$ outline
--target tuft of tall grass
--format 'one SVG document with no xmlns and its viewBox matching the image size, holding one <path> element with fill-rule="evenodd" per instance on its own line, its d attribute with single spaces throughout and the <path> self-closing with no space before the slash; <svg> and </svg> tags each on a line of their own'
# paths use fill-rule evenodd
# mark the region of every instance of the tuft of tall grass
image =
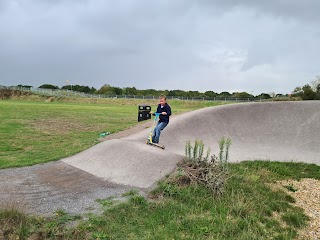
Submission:
<svg viewBox="0 0 320 240">
<path fill-rule="evenodd" d="M 204 144 L 202 140 L 195 140 L 194 145 L 192 145 L 190 140 L 189 139 L 186 143 L 185 148 L 185 158 L 189 160 L 190 161 L 196 162 L 203 161 L 208 161 L 210 153 L 210 148 L 207 149 L 206 155 L 204 158 L 204 148 L 205 148 Z"/>
</svg>

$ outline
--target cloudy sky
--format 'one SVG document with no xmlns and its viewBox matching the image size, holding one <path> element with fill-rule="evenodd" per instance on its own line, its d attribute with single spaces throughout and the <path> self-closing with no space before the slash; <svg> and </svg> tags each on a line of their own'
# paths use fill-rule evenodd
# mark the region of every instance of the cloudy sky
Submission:
<svg viewBox="0 0 320 240">
<path fill-rule="evenodd" d="M 67 80 L 72 84 L 87 85 L 99 88 L 105 83 L 120 87 L 133 86 L 141 88 L 197 90 L 201 91 L 212 90 L 216 92 L 227 91 L 244 91 L 255 94 L 264 92 L 289 93 L 296 87 L 311 82 L 320 72 L 320 0 L 240 0 L 96 0 L 0 0 L 0 85 L 28 84 L 36 87 L 45 83 L 61 86 L 65 85 Z"/>
</svg>

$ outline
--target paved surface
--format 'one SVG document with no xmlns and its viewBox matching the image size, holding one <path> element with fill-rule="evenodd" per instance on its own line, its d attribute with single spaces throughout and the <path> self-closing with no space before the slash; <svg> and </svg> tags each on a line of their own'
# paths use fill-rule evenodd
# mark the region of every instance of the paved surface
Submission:
<svg viewBox="0 0 320 240">
<path fill-rule="evenodd" d="M 117 196 L 131 188 L 148 189 L 164 176 L 174 170 L 176 163 L 184 156 L 184 147 L 187 140 L 202 139 L 214 155 L 218 153 L 218 140 L 223 136 L 231 137 L 230 161 L 235 162 L 245 160 L 301 161 L 320 165 L 320 101 L 300 102 L 246 103 L 230 105 L 226 105 L 194 111 L 172 118 L 170 123 L 161 135 L 161 141 L 166 147 L 166 151 L 144 144 L 150 129 L 146 129 L 121 139 L 114 139 L 103 142 L 85 151 L 57 162 L 22 168 L 14 169 L 0 170 L 0 207 L 12 204 L 23 206 L 27 211 L 45 214 L 63 208 L 70 212 L 82 212 L 95 205 L 95 199 L 104 198 L 115 195 Z"/>
<path fill-rule="evenodd" d="M 115 196 L 120 196 L 123 192 L 129 191 L 127 187 L 108 182 L 84 171 L 80 170 L 62 162 L 58 161 L 45 164 L 41 164 L 30 167 L 26 167 L 0 170 L 0 208 L 17 208 L 26 212 L 46 215 L 50 215 L 54 212 L 60 209 L 65 209 L 70 213 L 76 214 L 91 211 L 95 211 L 99 205 L 95 199 L 102 199 Z"/>
</svg>

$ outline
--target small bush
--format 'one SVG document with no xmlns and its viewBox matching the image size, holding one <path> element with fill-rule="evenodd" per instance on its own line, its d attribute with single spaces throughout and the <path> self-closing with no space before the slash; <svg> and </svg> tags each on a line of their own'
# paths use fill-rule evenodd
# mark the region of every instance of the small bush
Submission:
<svg viewBox="0 0 320 240">
<path fill-rule="evenodd" d="M 221 194 L 224 190 L 224 188 L 228 173 L 228 167 L 229 151 L 231 143 L 231 139 L 223 137 L 219 142 L 219 157 L 212 155 L 210 158 L 210 149 L 209 147 L 204 157 L 204 151 L 205 147 L 203 142 L 200 140 L 196 140 L 193 145 L 188 140 L 185 146 L 185 158 L 180 167 L 179 176 L 176 176 L 178 182 L 185 182 L 201 184 L 210 190 L 214 195 Z"/>
</svg>

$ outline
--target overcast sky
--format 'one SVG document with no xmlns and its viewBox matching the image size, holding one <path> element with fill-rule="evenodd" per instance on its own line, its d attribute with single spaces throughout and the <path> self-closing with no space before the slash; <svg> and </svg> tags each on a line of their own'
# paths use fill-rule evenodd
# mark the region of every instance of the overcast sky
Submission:
<svg viewBox="0 0 320 240">
<path fill-rule="evenodd" d="M 24 84 L 36 87 L 45 83 L 61 86 L 66 85 L 66 79 L 71 84 L 88 85 L 99 89 L 104 83 L 120 87 L 134 86 L 140 89 L 153 88 L 157 89 L 210 90 L 217 92 L 226 91 L 244 91 L 256 94 L 264 92 L 289 93 L 296 87 L 311 82 L 320 72 L 320 0 L 314 0 L 170 0 L 13 0 L 0 0 L 0 85 L 11 85 Z"/>
</svg>

